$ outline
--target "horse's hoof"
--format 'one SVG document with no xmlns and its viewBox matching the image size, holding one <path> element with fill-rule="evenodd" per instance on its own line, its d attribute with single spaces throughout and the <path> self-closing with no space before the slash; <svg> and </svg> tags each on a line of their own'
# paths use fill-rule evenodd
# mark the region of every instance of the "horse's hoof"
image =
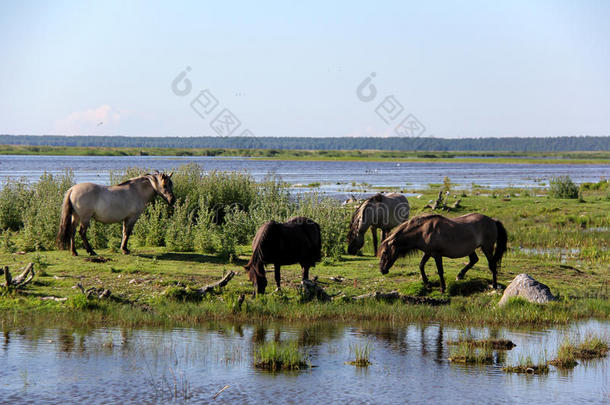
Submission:
<svg viewBox="0 0 610 405">
<path fill-rule="evenodd" d="M 274 292 L 278 292 L 278 293 L 282 292 L 281 287 L 280 289 L 279 287 L 275 289 Z"/>
<path fill-rule="evenodd" d="M 97 253 L 93 251 L 89 251 L 91 252 L 88 252 L 90 256 L 97 256 Z"/>
<path fill-rule="evenodd" d="M 130 251 L 128 250 L 122 250 L 122 253 L 125 255 L 129 255 L 130 253 Z"/>
<path fill-rule="evenodd" d="M 456 277 L 456 281 L 459 281 L 464 279 L 464 276 L 460 275 L 457 275 Z"/>
</svg>

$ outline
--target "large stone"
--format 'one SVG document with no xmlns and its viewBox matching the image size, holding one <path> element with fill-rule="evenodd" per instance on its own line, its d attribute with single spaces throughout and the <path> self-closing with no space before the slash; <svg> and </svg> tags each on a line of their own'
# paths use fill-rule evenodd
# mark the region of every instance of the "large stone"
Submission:
<svg viewBox="0 0 610 405">
<path fill-rule="evenodd" d="M 498 305 L 502 306 L 512 297 L 520 297 L 525 299 L 528 301 L 536 303 L 545 303 L 556 300 L 557 298 L 551 294 L 549 287 L 537 281 L 527 274 L 523 273 L 516 276 L 513 280 L 507 287 Z"/>
</svg>

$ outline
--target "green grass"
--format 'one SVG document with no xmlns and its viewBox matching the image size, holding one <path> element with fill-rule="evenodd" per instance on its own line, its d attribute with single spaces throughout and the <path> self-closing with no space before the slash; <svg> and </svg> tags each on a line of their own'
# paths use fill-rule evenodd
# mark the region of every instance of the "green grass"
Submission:
<svg viewBox="0 0 610 405">
<path fill-rule="evenodd" d="M 430 261 L 425 268 L 433 288 L 425 289 L 418 267 L 421 256 L 417 255 L 398 260 L 387 275 L 380 275 L 378 259 L 372 256 L 371 236 L 368 232 L 361 256 L 342 255 L 347 227 L 323 224 L 323 239 L 330 255 L 309 272 L 311 277 L 318 276 L 328 294 L 337 298 L 328 303 L 301 303 L 298 291 L 301 270 L 298 265 L 283 266 L 281 273 L 283 294 L 271 294 L 255 299 L 251 298 L 252 286 L 242 269 L 252 251 L 247 238 L 240 243 L 241 217 L 230 221 L 234 231 L 206 235 L 215 238 L 229 236 L 234 238 L 234 255 L 231 262 L 221 252 L 199 248 L 205 241 L 195 243 L 195 251 L 178 252 L 164 246 L 151 246 L 145 243 L 156 227 L 137 230 L 146 223 L 140 219 L 130 243 L 132 254 L 128 256 L 117 253 L 112 247 L 96 249 L 107 262 L 90 262 L 83 256 L 73 257 L 66 251 L 44 250 L 23 252 L 25 243 L 35 232 L 4 230 L 0 239 L 0 264 L 9 266 L 13 274 L 30 262 L 35 262 L 36 278 L 23 291 L 0 291 L 0 318 L 3 322 L 18 323 L 27 319 L 37 323 L 52 319 L 81 323 L 98 323 L 128 325 L 192 325 L 205 320 L 232 320 L 241 321 L 275 319 L 287 321 L 325 320 L 350 320 L 432 321 L 480 325 L 534 325 L 565 324 L 580 319 L 610 319 L 610 297 L 608 289 L 610 253 L 610 200 L 602 183 L 593 183 L 583 191 L 584 201 L 548 199 L 544 189 L 526 191 L 517 189 L 490 190 L 477 187 L 455 193 L 462 200 L 460 209 L 446 215 L 455 216 L 470 212 L 479 212 L 500 219 L 508 230 L 509 250 L 504 257 L 498 276 L 499 286 L 506 286 L 518 274 L 525 272 L 549 286 L 559 300 L 543 306 L 513 299 L 503 309 L 495 306 L 501 295 L 490 290 L 491 276 L 483 255 L 462 281 L 454 281 L 457 274 L 469 259 L 443 259 L 448 294 L 440 295 L 439 280 L 434 263 Z M 388 292 L 394 290 L 404 294 L 451 299 L 450 304 L 437 307 L 381 302 L 351 302 L 351 297 L 375 291 Z M 219 279 L 229 270 L 237 271 L 235 278 L 220 292 L 201 299 L 191 292 Z M 79 281 L 85 287 L 107 288 L 113 293 L 110 300 L 89 299 L 84 303 L 79 291 L 72 288 Z M 413 215 L 429 212 L 424 206 L 428 200 L 436 197 L 438 190 L 428 188 L 420 199 L 409 198 Z M 321 217 L 329 216 L 336 207 L 321 208 L 311 204 L 306 211 Z M 107 237 L 119 240 L 120 226 L 107 228 Z M 42 296 L 69 298 L 66 302 L 42 301 Z M 240 198 L 247 200 L 250 186 L 244 185 Z M 242 293 L 247 297 L 239 309 L 235 304 Z M 538 249 L 541 254 L 531 254 L 520 248 Z M 343 282 L 330 281 L 331 276 L 342 276 Z M 492 198 L 492 193 L 502 196 L 511 195 L 510 199 Z M 183 182 L 196 177 L 183 174 Z M 241 179 L 234 184 L 246 184 L 248 179 Z M 182 193 L 188 194 L 188 187 L 184 183 Z M 255 211 L 263 219 L 265 210 Z M 224 194 L 212 198 L 224 201 Z M 273 290 L 271 273 L 269 292 Z"/>
<path fill-rule="evenodd" d="M 142 155 L 159 156 L 218 156 L 251 157 L 264 159 L 285 160 L 356 160 L 361 161 L 406 160 L 416 162 L 495 163 L 578 164 L 599 164 L 610 163 L 610 153 L 601 151 L 591 152 L 490 152 L 464 151 L 447 152 L 435 151 L 426 152 L 416 151 L 348 150 L 303 150 L 281 149 L 241 149 L 219 148 L 139 148 L 93 147 L 39 146 L 9 145 L 0 145 L 0 154 L 9 155 L 64 155 L 87 156 L 138 156 Z"/>
<path fill-rule="evenodd" d="M 549 368 L 548 364 L 546 360 L 539 362 L 534 362 L 530 356 L 521 356 L 519 359 L 518 364 L 514 365 L 508 365 L 502 368 L 503 371 L 513 373 L 541 374 L 546 374 L 549 372 Z"/>
<path fill-rule="evenodd" d="M 350 353 L 354 354 L 355 360 L 349 361 L 345 364 L 353 365 L 357 367 L 367 367 L 372 364 L 369 360 L 371 349 L 368 342 L 364 344 L 356 344 L 350 345 Z"/>
<path fill-rule="evenodd" d="M 296 342 L 280 343 L 273 341 L 262 344 L 254 353 L 254 367 L 274 372 L 284 370 L 300 370 L 311 367 L 306 356 L 299 350 Z"/>
</svg>

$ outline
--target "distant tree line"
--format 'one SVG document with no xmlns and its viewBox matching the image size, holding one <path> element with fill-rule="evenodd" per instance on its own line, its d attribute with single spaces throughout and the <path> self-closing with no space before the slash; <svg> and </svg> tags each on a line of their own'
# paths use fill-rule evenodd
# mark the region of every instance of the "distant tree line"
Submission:
<svg viewBox="0 0 610 405">
<path fill-rule="evenodd" d="M 0 135 L 0 144 L 13 145 L 48 146 L 115 147 L 146 148 L 150 147 L 169 148 L 232 148 L 255 149 L 301 149 L 324 150 L 379 150 L 454 151 L 495 151 L 540 152 L 589 151 L 610 151 L 610 136 L 595 137 L 591 136 L 549 137 L 542 138 L 534 137 L 525 138 L 517 137 L 489 138 L 463 138 L 459 139 L 392 137 L 385 138 L 373 137 L 207 137 L 138 137 L 108 136 Z"/>
</svg>

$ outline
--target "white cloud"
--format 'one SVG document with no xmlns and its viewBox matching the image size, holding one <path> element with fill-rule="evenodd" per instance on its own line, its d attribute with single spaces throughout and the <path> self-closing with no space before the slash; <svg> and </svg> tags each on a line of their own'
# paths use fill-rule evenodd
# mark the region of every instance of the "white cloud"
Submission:
<svg viewBox="0 0 610 405">
<path fill-rule="evenodd" d="M 105 132 L 104 129 L 115 128 L 120 122 L 123 115 L 121 111 L 114 109 L 108 105 L 103 105 L 96 108 L 83 111 L 72 112 L 66 117 L 56 121 L 55 125 L 56 131 L 65 134 L 92 134 Z"/>
</svg>

